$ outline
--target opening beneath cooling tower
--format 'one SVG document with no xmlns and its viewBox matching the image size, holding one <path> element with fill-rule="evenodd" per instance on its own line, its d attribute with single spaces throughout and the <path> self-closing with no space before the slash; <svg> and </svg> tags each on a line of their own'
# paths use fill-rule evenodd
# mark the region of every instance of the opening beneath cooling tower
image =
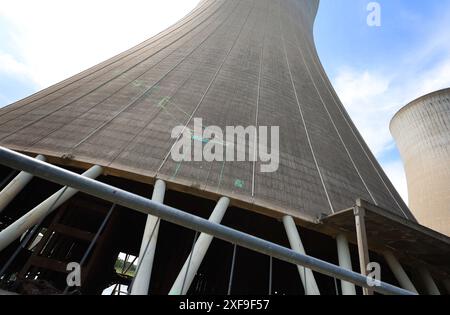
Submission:
<svg viewBox="0 0 450 315">
<path fill-rule="evenodd" d="M 250 294 L 263 295 L 298 295 L 305 294 L 297 267 L 291 264 L 283 262 L 244 248 L 237 246 L 235 252 L 234 245 L 218 240 L 214 240 L 198 272 L 188 293 L 193 295 L 220 294 L 246 295 Z M 222 222 L 225 225 L 246 233 L 253 235 L 289 248 L 289 243 L 282 223 L 274 219 L 248 211 L 232 207 L 227 212 Z M 335 240 L 323 235 L 302 229 L 300 233 L 305 240 L 305 247 L 309 255 L 335 263 L 337 259 Z M 320 274 L 315 274 L 317 283 L 323 295 L 333 295 L 337 293 L 334 279 Z"/>
<path fill-rule="evenodd" d="M 17 256 L 8 272 L 12 281 L 6 289 L 14 289 L 15 281 L 25 267 L 37 262 L 31 260 L 40 240 L 51 244 L 44 246 L 47 252 L 53 253 L 44 258 L 55 258 L 46 264 L 41 261 L 28 272 L 29 280 L 40 281 L 31 289 L 38 294 L 47 293 L 62 293 L 66 286 L 67 272 L 64 267 L 70 262 L 80 261 L 94 235 L 111 207 L 110 203 L 79 193 L 62 206 L 45 220 L 41 229 L 30 245 Z M 300 295 L 305 294 L 296 266 L 277 260 L 241 247 L 237 247 L 235 252 L 234 245 L 214 238 L 188 292 L 189 295 L 244 294 Z M 83 294 L 101 294 L 106 289 L 120 284 L 121 291 L 125 291 L 133 279 L 133 275 L 123 274 L 115 268 L 121 253 L 130 257 L 139 255 L 140 246 L 147 216 L 132 210 L 121 207 L 117 207 L 93 249 L 87 261 L 89 268 L 83 272 L 82 285 L 79 291 Z M 188 229 L 162 221 L 160 226 L 149 293 L 154 294 L 167 294 L 170 290 L 191 251 L 196 233 Z M 289 244 L 283 224 L 275 219 L 242 209 L 229 207 L 221 224 L 287 247 Z M 60 186 L 35 178 L 26 187 L 0 215 L 0 222 L 6 227 L 58 190 Z M 335 239 L 304 228 L 298 228 L 307 253 L 312 256 L 338 265 Z M 172 191 L 166 191 L 165 204 L 204 218 L 208 218 L 215 206 L 215 202 L 183 193 Z M 152 186 L 109 176 L 98 178 L 101 181 L 149 198 L 153 190 Z M 340 294 L 340 281 L 314 272 L 321 294 L 326 295 Z M 397 285 L 395 280 L 383 259 L 371 252 L 371 260 L 380 262 L 382 266 L 382 280 Z M 20 243 L 15 242 L 6 250 L 1 253 L 0 262 L 2 267 L 16 250 Z M 354 269 L 358 270 L 359 265 L 356 245 L 350 246 Z M 7 176 L 12 170 L 0 167 L 0 174 Z M 59 213 L 57 232 L 52 225 Z M 362 293 L 358 287 L 358 294 Z"/>
<path fill-rule="evenodd" d="M 102 295 L 128 295 L 129 285 L 134 277 L 135 277 L 138 266 L 138 257 L 136 256 L 121 252 L 117 257 L 114 267 L 118 280 L 113 284 L 104 290 L 103 289 Z M 122 283 L 126 281 L 126 284 Z"/>
</svg>

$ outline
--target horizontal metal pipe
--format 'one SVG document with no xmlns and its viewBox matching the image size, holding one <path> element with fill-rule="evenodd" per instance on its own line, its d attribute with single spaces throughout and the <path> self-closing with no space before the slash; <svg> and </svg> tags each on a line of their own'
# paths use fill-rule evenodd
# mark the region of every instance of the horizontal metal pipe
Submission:
<svg viewBox="0 0 450 315">
<path fill-rule="evenodd" d="M 296 265 L 300 265 L 326 275 L 350 282 L 363 287 L 368 287 L 371 280 L 364 276 L 324 261 L 305 255 L 300 254 L 284 247 L 250 235 L 219 224 L 213 223 L 207 220 L 179 210 L 94 180 L 89 179 L 61 168 L 38 161 L 0 146 L 0 163 L 13 169 L 26 171 L 38 177 L 63 185 L 72 187 L 85 193 L 140 212 L 157 216 L 166 221 L 194 230 L 212 235 L 217 238 L 278 259 Z M 379 286 L 371 288 L 375 291 L 383 294 L 406 295 L 415 295 L 414 293 L 380 281 Z"/>
</svg>

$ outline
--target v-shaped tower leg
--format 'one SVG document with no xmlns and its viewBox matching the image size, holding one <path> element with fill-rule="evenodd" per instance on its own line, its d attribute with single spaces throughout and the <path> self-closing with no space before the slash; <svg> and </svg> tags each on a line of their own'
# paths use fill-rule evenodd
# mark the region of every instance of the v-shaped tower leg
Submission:
<svg viewBox="0 0 450 315">
<path fill-rule="evenodd" d="M 140 262 L 139 267 L 132 286 L 131 295 L 147 295 L 151 278 L 153 264 L 160 224 L 160 218 L 150 215 L 148 215 L 139 255 Z M 164 182 L 159 179 L 155 184 L 152 200 L 156 202 L 163 203 L 165 194 L 166 186 Z"/>
<path fill-rule="evenodd" d="M 297 252 L 305 255 L 306 253 L 299 234 L 295 222 L 291 216 L 283 216 L 283 221 L 290 244 L 292 249 Z M 321 295 L 313 273 L 311 269 L 308 269 L 301 266 L 297 266 L 303 286 L 305 290 L 305 295 Z"/>
<path fill-rule="evenodd" d="M 186 295 L 202 262 L 213 239 L 213 236 L 203 233 L 202 233 L 197 240 L 193 249 L 186 261 L 168 295 Z M 209 219 L 209 221 L 216 223 L 220 223 L 222 220 L 230 203 L 229 199 L 224 197 L 220 199 Z"/>
</svg>

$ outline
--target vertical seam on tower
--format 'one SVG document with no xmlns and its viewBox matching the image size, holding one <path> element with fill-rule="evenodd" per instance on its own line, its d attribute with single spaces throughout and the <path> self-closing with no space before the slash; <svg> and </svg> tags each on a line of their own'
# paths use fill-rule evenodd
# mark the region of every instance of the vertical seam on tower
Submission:
<svg viewBox="0 0 450 315">
<path fill-rule="evenodd" d="M 345 116 L 337 102 L 335 96 L 332 92 L 327 84 L 321 71 L 318 69 L 318 72 L 320 76 L 332 98 L 341 115 L 351 131 L 361 148 L 369 162 L 372 166 L 379 178 L 398 207 L 399 209 L 406 218 L 410 218 L 406 214 L 403 208 L 400 204 L 397 199 L 393 194 L 383 178 L 382 177 L 379 171 L 362 144 L 348 120 Z M 312 54 L 309 44 L 307 44 L 309 54 Z M 314 58 L 312 58 L 317 69 L 319 67 Z"/>
<path fill-rule="evenodd" d="M 295 35 L 296 45 L 301 55 L 303 63 L 305 66 L 309 76 L 324 108 L 343 146 L 352 164 L 365 188 L 369 194 L 375 204 L 375 205 L 379 205 L 378 204 L 372 193 L 368 187 L 350 153 L 332 117 L 318 88 L 314 78 L 308 65 L 307 64 L 303 51 L 299 45 L 297 36 Z M 305 36 L 302 37 L 306 40 Z M 291 16 L 289 16 L 289 17 L 291 21 Z M 304 34 L 302 30 L 302 36 Z"/>
<path fill-rule="evenodd" d="M 156 177 L 157 176 L 166 162 L 172 150 L 176 144 L 180 137 L 184 132 L 195 114 L 203 102 L 207 95 L 210 89 L 214 83 L 218 75 L 230 54 L 235 45 L 239 38 L 243 29 L 246 24 L 249 17 L 254 8 L 254 2 L 253 3 L 253 7 L 249 12 L 242 26 L 233 43 L 231 47 L 227 53 L 221 64 L 211 80 L 207 88 L 202 97 L 197 105 L 194 109 L 191 115 L 177 138 L 167 153 L 156 173 Z M 242 0 L 238 3 L 242 3 Z M 236 8 L 239 6 L 237 4 Z M 259 1 L 255 0 L 254 1 Z"/>
<path fill-rule="evenodd" d="M 252 175 L 252 197 L 256 196 L 255 195 L 256 167 L 257 145 L 257 137 L 259 121 L 258 117 L 259 115 L 259 106 L 261 87 L 261 80 L 263 64 L 264 52 L 267 29 L 267 27 L 264 27 L 264 32 L 262 45 L 261 49 L 261 53 L 259 69 L 258 80 L 258 88 L 257 95 L 255 120 L 255 124 L 256 130 L 255 128 L 254 149 L 253 164 Z M 266 20 L 269 15 L 270 1 L 272 0 L 267 0 L 267 11 Z"/>
<path fill-rule="evenodd" d="M 291 70 L 286 48 L 285 39 L 283 33 L 281 19 L 281 3 L 279 7 L 280 15 L 279 17 L 280 21 L 280 28 L 283 46 L 287 64 L 289 72 L 291 82 L 295 96 L 296 100 L 307 137 L 308 142 L 312 155 L 317 170 L 322 184 L 329 204 L 331 210 L 334 215 L 335 212 L 330 197 L 327 190 L 323 176 L 321 171 L 314 151 L 309 133 L 303 113 L 296 89 Z"/>
</svg>

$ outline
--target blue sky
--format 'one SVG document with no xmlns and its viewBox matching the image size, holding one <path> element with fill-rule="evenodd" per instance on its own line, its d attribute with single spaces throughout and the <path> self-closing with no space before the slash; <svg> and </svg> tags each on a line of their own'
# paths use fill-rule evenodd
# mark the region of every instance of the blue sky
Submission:
<svg viewBox="0 0 450 315">
<path fill-rule="evenodd" d="M 315 26 L 315 38 L 319 54 L 326 70 L 341 99 L 366 140 L 403 197 L 407 198 L 406 183 L 402 165 L 388 128 L 390 119 L 396 111 L 408 102 L 421 95 L 450 85 L 450 0 L 378 0 L 381 7 L 381 27 L 371 27 L 367 26 L 368 0 L 322 0 Z M 39 0 L 2 0 L 0 7 L 0 107 L 17 100 L 79 72 L 157 33 L 177 20 L 195 6 L 198 0 L 130 0 L 124 1 L 94 0 Z M 108 13 L 104 11 L 105 4 L 109 6 Z"/>
<path fill-rule="evenodd" d="M 450 0 L 377 0 L 381 8 L 381 27 L 371 27 L 367 26 L 367 5 L 372 1 L 362 0 L 322 0 L 315 26 L 315 40 L 321 60 L 338 94 L 361 132 L 380 162 L 403 197 L 407 199 L 406 181 L 401 160 L 389 131 L 389 122 L 395 112 L 412 100 L 424 94 L 450 86 Z"/>
</svg>

